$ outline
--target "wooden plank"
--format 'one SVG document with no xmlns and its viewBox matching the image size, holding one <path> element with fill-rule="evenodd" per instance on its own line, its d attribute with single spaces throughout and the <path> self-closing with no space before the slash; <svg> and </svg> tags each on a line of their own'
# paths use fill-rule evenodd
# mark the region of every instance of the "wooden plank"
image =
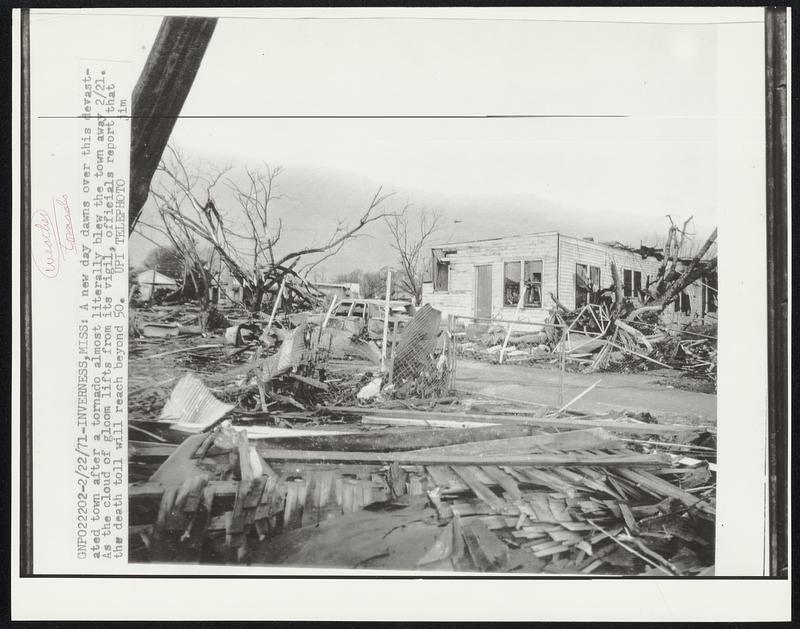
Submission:
<svg viewBox="0 0 800 629">
<path fill-rule="evenodd" d="M 634 517 L 632 512 L 627 504 L 623 502 L 619 502 L 618 505 L 622 516 L 628 528 L 633 535 L 639 535 L 639 528 Z"/>
<path fill-rule="evenodd" d="M 496 483 L 502 487 L 504 491 L 506 491 L 512 500 L 520 499 L 522 494 L 519 489 L 517 482 L 509 475 L 497 467 L 493 466 L 482 466 L 483 471 Z"/>
<path fill-rule="evenodd" d="M 262 445 L 275 449 L 349 451 L 404 451 L 525 436 L 531 435 L 537 428 L 521 425 L 505 425 L 491 426 L 483 424 L 470 428 L 455 428 L 449 424 L 444 428 L 431 428 L 423 424 L 424 430 L 416 430 L 400 427 L 329 435 L 319 434 L 304 436 L 284 436 L 260 440 Z"/>
<path fill-rule="evenodd" d="M 556 499 L 548 498 L 548 505 L 557 522 L 571 522 L 573 518 L 568 514 L 565 501 Z"/>
<path fill-rule="evenodd" d="M 536 520 L 543 522 L 555 522 L 557 521 L 551 510 L 550 510 L 548 498 L 544 495 L 540 494 L 527 494 L 526 499 L 533 509 L 536 516 Z"/>
<path fill-rule="evenodd" d="M 167 486 L 162 493 L 158 513 L 154 530 L 154 537 L 157 538 L 163 533 L 167 523 L 167 519 L 172 507 L 179 488 L 173 485 L 174 486 Z"/>
<path fill-rule="evenodd" d="M 479 517 L 481 522 L 486 525 L 489 530 L 494 530 L 512 528 L 516 522 L 516 518 L 509 518 L 499 515 L 492 515 L 488 516 Z"/>
<path fill-rule="evenodd" d="M 176 449 L 178 444 L 164 443 L 157 443 L 134 441 L 128 441 L 128 454 L 129 458 L 168 458 Z"/>
<path fill-rule="evenodd" d="M 453 426 L 460 425 L 464 422 L 500 424 L 519 424 L 571 429 L 586 428 L 603 428 L 612 432 L 657 434 L 664 433 L 707 432 L 716 433 L 716 428 L 710 426 L 666 424 L 653 424 L 600 419 L 593 416 L 585 418 L 546 418 L 527 415 L 514 415 L 480 414 L 453 412 L 418 411 L 404 410 L 329 406 L 324 409 L 335 414 L 340 414 L 377 417 L 387 422 L 403 419 L 416 419 L 430 422 L 434 420 L 448 422 Z"/>
<path fill-rule="evenodd" d="M 317 475 L 312 471 L 307 471 L 305 475 L 305 482 L 306 486 L 305 499 L 303 506 L 301 525 L 304 526 L 315 524 L 319 521 L 319 512 L 318 497 L 315 502 L 315 493 L 319 491 L 317 480 Z"/>
<path fill-rule="evenodd" d="M 479 521 L 475 521 L 463 526 L 462 531 L 463 538 L 472 559 L 478 569 L 483 572 L 503 569 L 508 561 L 508 548 L 495 534 L 491 532 L 485 524 Z"/>
<path fill-rule="evenodd" d="M 512 536 L 516 538 L 527 539 L 531 539 L 535 540 L 540 539 L 547 537 L 547 532 L 540 530 L 531 530 L 529 531 L 524 528 L 520 530 L 515 530 L 511 532 Z"/>
<path fill-rule="evenodd" d="M 252 481 L 254 477 L 252 466 L 250 460 L 249 442 L 248 441 L 246 430 L 243 429 L 237 433 L 237 449 L 238 453 L 241 479 L 244 480 Z"/>
<path fill-rule="evenodd" d="M 254 480 L 251 489 L 248 493 L 243 506 L 246 509 L 256 508 L 261 502 L 262 497 L 265 490 L 268 479 L 265 475 L 255 479 Z"/>
<path fill-rule="evenodd" d="M 493 511 L 502 512 L 506 509 L 506 503 L 492 492 L 489 488 L 477 479 L 473 466 L 465 466 L 463 467 L 452 467 L 453 471 L 470 487 L 477 497 L 487 504 Z"/>
<path fill-rule="evenodd" d="M 556 530 L 548 533 L 553 540 L 560 542 L 565 545 L 572 545 L 576 544 L 584 539 L 584 536 L 574 532 L 563 530 Z"/>
<path fill-rule="evenodd" d="M 662 496 L 678 499 L 687 506 L 695 507 L 711 515 L 715 514 L 714 508 L 699 499 L 655 475 L 627 469 L 620 469 L 619 474 L 637 484 Z"/>
<path fill-rule="evenodd" d="M 302 521 L 302 513 L 306 495 L 306 486 L 305 481 L 291 481 L 286 484 L 287 489 L 286 494 L 283 519 L 285 528 L 289 529 L 299 527 Z"/>
<path fill-rule="evenodd" d="M 245 530 L 255 522 L 257 511 L 267 480 L 267 476 L 262 476 L 252 480 L 252 484 L 245 499 L 243 507 L 243 521 Z"/>
<path fill-rule="evenodd" d="M 184 512 L 184 505 L 193 485 L 195 484 L 195 477 L 187 477 L 181 485 L 176 493 L 173 504 L 170 509 L 167 515 L 164 528 L 168 531 L 174 531 L 183 530 L 186 525 L 187 518 Z"/>
<path fill-rule="evenodd" d="M 232 535 L 244 532 L 244 505 L 253 483 L 253 479 L 241 479 L 236 496 L 229 526 L 227 531 Z"/>
<path fill-rule="evenodd" d="M 404 464 L 464 466 L 464 465 L 521 466 L 597 466 L 601 467 L 608 466 L 636 467 L 641 466 L 663 466 L 669 462 L 669 457 L 661 454 L 587 455 L 574 453 L 554 454 L 541 454 L 537 453 L 524 455 L 479 457 L 480 456 L 432 455 L 423 454 L 418 451 L 381 453 L 375 452 L 351 452 L 327 451 L 313 452 L 290 450 L 259 449 L 259 453 L 269 462 L 276 461 L 294 461 L 310 463 L 345 463 L 390 464 L 394 462 Z"/>
<path fill-rule="evenodd" d="M 510 475 L 514 478 L 521 483 L 525 483 L 529 482 L 529 479 L 519 471 L 509 466 L 501 466 L 501 469 Z"/>
<path fill-rule="evenodd" d="M 481 421 L 442 419 L 409 418 L 382 416 L 364 416 L 362 419 L 362 424 L 369 425 L 414 426 L 425 426 L 431 428 L 457 428 L 461 429 L 468 428 L 476 428 L 487 425 L 494 426 L 499 426 L 499 423 L 492 423 Z"/>
<path fill-rule="evenodd" d="M 255 520 L 257 521 L 272 516 L 273 499 L 273 495 L 276 490 L 278 484 L 278 480 L 276 476 L 269 476 L 264 486 L 259 504 L 256 509 Z"/>
<path fill-rule="evenodd" d="M 539 550 L 534 550 L 534 555 L 541 558 L 542 557 L 549 556 L 570 550 L 570 547 L 559 543 L 558 545 L 550 547 L 545 549 Z"/>
<path fill-rule="evenodd" d="M 428 454 L 480 455 L 484 456 L 524 454 L 540 451 L 563 451 L 618 447 L 622 442 L 611 433 L 601 428 L 590 428 L 559 433 L 550 433 L 527 436 L 498 439 L 421 450 L 417 452 Z"/>
<path fill-rule="evenodd" d="M 577 492 L 575 488 L 557 476 L 542 470 L 531 468 L 521 470 L 528 478 L 532 482 L 536 484 L 551 488 L 566 495 L 571 498 L 576 496 Z"/>
</svg>

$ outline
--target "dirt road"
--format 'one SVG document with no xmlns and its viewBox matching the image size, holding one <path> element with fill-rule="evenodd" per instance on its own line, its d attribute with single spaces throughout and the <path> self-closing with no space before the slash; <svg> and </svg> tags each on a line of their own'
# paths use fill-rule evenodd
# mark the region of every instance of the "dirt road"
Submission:
<svg viewBox="0 0 800 629">
<path fill-rule="evenodd" d="M 716 395 L 681 390 L 662 386 L 657 383 L 659 376 L 653 373 L 637 374 L 603 373 L 585 374 L 566 372 L 564 378 L 564 402 L 569 401 L 596 381 L 602 380 L 597 386 L 573 405 L 572 409 L 587 412 L 604 412 L 616 410 L 645 411 L 660 419 L 681 417 L 698 421 L 716 421 Z M 461 391 L 498 397 L 536 405 L 557 406 L 559 401 L 559 373 L 558 369 L 513 365 L 500 365 L 460 359 L 458 363 L 456 377 L 456 388 Z"/>
</svg>

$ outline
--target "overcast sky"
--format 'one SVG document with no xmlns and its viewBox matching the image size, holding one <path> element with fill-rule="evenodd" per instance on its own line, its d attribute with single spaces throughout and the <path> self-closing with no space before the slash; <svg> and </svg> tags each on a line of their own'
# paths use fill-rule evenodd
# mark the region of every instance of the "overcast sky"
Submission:
<svg viewBox="0 0 800 629">
<path fill-rule="evenodd" d="M 172 140 L 189 153 L 216 162 L 255 165 L 263 161 L 284 166 L 283 191 L 287 196 L 276 209 L 283 214 L 290 245 L 328 232 L 337 218 L 358 217 L 379 184 L 396 194 L 393 201 L 441 211 L 446 222 L 438 240 L 459 240 L 556 229 L 568 234 L 638 243 L 666 230 L 665 213 L 682 219 L 694 214 L 699 238 L 706 235 L 717 222 L 718 29 L 739 28 L 757 40 L 763 25 L 588 23 L 517 20 L 289 20 L 221 18 L 182 113 L 193 116 L 236 115 L 370 115 L 415 116 L 533 115 L 566 117 L 463 119 L 257 119 L 181 118 L 175 126 Z M 376 268 L 391 262 L 383 227 L 375 227 L 358 245 L 348 246 L 330 267 L 332 273 L 357 267 Z M 158 18 L 141 18 L 129 35 L 138 41 L 133 67 L 141 66 L 159 25 Z M 759 93 L 725 116 L 758 116 L 764 100 Z M 748 21 L 761 16 L 742 9 L 725 12 L 725 19 Z M 134 264 L 149 246 L 134 237 L 130 245 Z"/>
</svg>

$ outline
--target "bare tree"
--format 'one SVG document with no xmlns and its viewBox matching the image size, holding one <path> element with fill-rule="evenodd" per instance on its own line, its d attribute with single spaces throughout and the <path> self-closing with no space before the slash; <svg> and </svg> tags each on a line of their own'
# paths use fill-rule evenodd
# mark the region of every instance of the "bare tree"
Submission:
<svg viewBox="0 0 800 629">
<path fill-rule="evenodd" d="M 684 289 L 707 274 L 715 272 L 717 264 L 716 248 L 717 232 L 716 227 L 699 249 L 688 229 L 692 217 L 686 220 L 681 228 L 677 226 L 671 216 L 667 216 L 670 225 L 663 251 L 663 259 L 655 280 L 648 285 L 642 306 L 632 311 L 626 318 L 632 320 L 644 312 L 651 311 L 662 311 L 677 298 Z"/>
<path fill-rule="evenodd" d="M 173 205 L 179 203 L 177 196 L 164 194 L 158 205 L 160 223 L 147 223 L 140 220 L 137 226 L 138 233 L 155 244 L 160 244 L 142 231 L 140 227 L 149 227 L 167 239 L 175 253 L 183 262 L 183 277 L 179 288 L 167 299 L 191 299 L 197 302 L 201 310 L 200 324 L 204 331 L 206 315 L 211 306 L 210 289 L 215 284 L 214 270 L 216 256 L 214 249 L 203 245 L 199 239 L 175 213 L 169 211 Z"/>
<path fill-rule="evenodd" d="M 400 272 L 398 282 L 401 287 L 414 296 L 416 306 L 421 302 L 425 265 L 427 259 L 424 255 L 426 241 L 441 227 L 441 215 L 437 212 L 423 209 L 411 214 L 409 205 L 406 205 L 402 212 L 385 220 L 392 236 L 392 246 L 398 254 L 399 258 Z"/>
<path fill-rule="evenodd" d="M 305 301 L 313 290 L 304 278 L 317 264 L 340 251 L 346 242 L 356 237 L 365 226 L 380 219 L 389 218 L 394 214 L 378 210 L 388 196 L 379 188 L 356 223 L 350 225 L 340 222 L 322 242 L 287 251 L 278 251 L 282 230 L 282 221 L 271 216 L 274 202 L 279 199 L 277 179 L 282 169 L 266 166 L 261 170 L 245 169 L 247 183 L 241 186 L 229 174 L 232 167 L 216 168 L 190 164 L 186 156 L 174 146 L 169 145 L 159 166 L 159 180 L 150 188 L 162 220 L 161 232 L 167 234 L 179 250 L 190 260 L 197 257 L 201 244 L 208 249 L 242 286 L 246 305 L 253 311 L 260 310 L 265 294 L 276 290 L 285 276 L 293 278 L 286 286 L 289 295 Z M 229 193 L 233 195 L 233 201 L 228 204 L 217 202 L 217 191 L 222 178 Z"/>
</svg>

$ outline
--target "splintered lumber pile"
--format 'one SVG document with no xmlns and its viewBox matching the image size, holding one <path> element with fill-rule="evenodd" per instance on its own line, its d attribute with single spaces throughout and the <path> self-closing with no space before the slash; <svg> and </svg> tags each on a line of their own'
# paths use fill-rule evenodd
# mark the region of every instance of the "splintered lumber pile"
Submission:
<svg viewBox="0 0 800 629">
<path fill-rule="evenodd" d="M 224 429 L 210 434 L 195 435 L 182 444 L 147 482 L 133 484 L 129 487 L 130 517 L 130 553 L 132 561 L 242 561 L 247 555 L 252 544 L 290 529 L 312 525 L 322 520 L 359 510 L 375 502 L 384 501 L 391 495 L 389 486 L 376 467 L 306 469 L 303 473 L 279 473 L 258 454 L 247 438 L 246 432 Z"/>
<path fill-rule="evenodd" d="M 503 328 L 486 327 L 481 335 L 465 330 L 466 339 L 458 345 L 462 355 L 492 362 L 530 363 L 543 362 L 556 364 L 563 360 L 569 367 L 589 372 L 601 370 L 629 371 L 662 368 L 678 369 L 716 384 L 716 329 L 705 331 L 670 327 L 662 321 L 662 314 L 671 304 L 679 304 L 680 295 L 695 282 L 716 282 L 717 259 L 711 252 L 717 238 L 716 228 L 692 258 L 682 258 L 690 217 L 680 229 L 671 219 L 665 247 L 661 250 L 642 246 L 638 251 L 644 257 L 653 256 L 662 261 L 656 276 L 643 287 L 623 287 L 619 270 L 614 261 L 610 261 L 612 284 L 604 288 L 593 284 L 579 273 L 576 278 L 585 292 L 583 303 L 571 311 L 551 292 L 550 297 L 555 306 L 539 331 L 534 327 L 527 333 L 512 335 L 513 321 Z M 506 333 L 502 339 L 496 334 L 501 330 Z"/>
<path fill-rule="evenodd" d="M 715 502 L 714 464 L 706 460 L 687 456 L 713 455 L 713 449 L 686 444 L 693 434 L 708 430 L 702 427 L 559 417 L 538 417 L 341 408 L 328 412 L 365 415 L 368 422 L 422 419 L 451 423 L 449 428 L 416 427 L 388 434 L 325 435 L 251 442 L 246 433 L 228 425 L 191 436 L 178 446 L 149 480 L 130 486 L 131 561 L 248 562 L 265 548 L 276 548 L 296 528 L 313 537 L 316 524 L 343 517 L 358 518 L 365 508 L 391 513 L 413 497 L 426 497 L 439 529 L 435 545 L 417 548 L 416 568 L 441 570 L 683 575 L 697 574 L 712 567 Z M 480 420 L 475 427 L 459 428 L 465 415 Z M 659 441 L 678 434 L 683 442 Z M 358 536 L 340 543 L 358 543 Z"/>
<path fill-rule="evenodd" d="M 462 468 L 426 468 L 429 477 L 436 480 L 430 498 L 438 504 L 439 519 L 446 522 L 453 518 L 460 520 L 460 528 L 479 521 L 492 532 L 492 536 L 505 545 L 507 554 L 517 549 L 529 552 L 539 559 L 550 559 L 541 569 L 578 573 L 590 573 L 605 563 L 614 572 L 621 568 L 644 571 L 650 568 L 671 575 L 695 573 L 713 563 L 713 504 L 654 474 L 639 470 L 596 467 L 556 468 L 546 470 L 513 466 L 474 466 Z M 684 551 L 687 540 L 698 544 L 693 563 L 679 565 L 669 559 Z M 473 563 L 481 571 L 511 570 L 514 566 L 508 562 L 490 565 L 473 555 Z"/>
</svg>

